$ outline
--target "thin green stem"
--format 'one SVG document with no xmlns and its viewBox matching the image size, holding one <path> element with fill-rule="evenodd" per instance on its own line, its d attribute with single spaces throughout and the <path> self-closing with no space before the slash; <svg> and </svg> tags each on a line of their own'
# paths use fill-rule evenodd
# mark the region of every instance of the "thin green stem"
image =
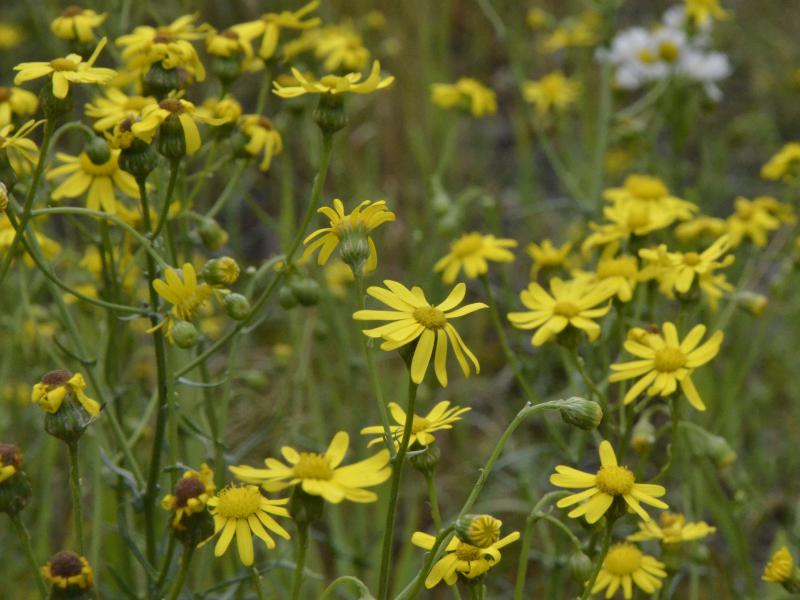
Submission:
<svg viewBox="0 0 800 600">
<path fill-rule="evenodd" d="M 155 230 L 150 235 L 151 240 L 156 240 L 166 224 L 168 220 L 169 210 L 177 180 L 180 164 L 180 159 L 173 159 L 170 163 L 170 174 L 166 194 L 157 223 Z M 147 204 L 144 196 L 142 196 L 143 207 Z M 149 223 L 149 213 L 143 220 Z M 150 233 L 150 228 L 148 225 L 145 229 Z"/>
<path fill-rule="evenodd" d="M 170 535 L 166 552 L 165 553 L 159 576 L 155 585 L 156 592 L 160 594 L 171 566 L 175 548 L 176 548 L 176 541 L 174 536 Z"/>
<path fill-rule="evenodd" d="M 75 534 L 78 549 L 81 554 L 85 553 L 83 530 L 83 518 L 80 477 L 78 450 L 78 441 L 68 443 L 70 463 L 70 483 Z"/>
<path fill-rule="evenodd" d="M 220 212 L 234 192 L 241 183 L 240 178 L 242 173 L 248 164 L 247 160 L 239 160 L 232 173 L 230 173 L 228 182 L 216 201 L 206 214 L 207 217 L 214 218 Z"/>
<path fill-rule="evenodd" d="M 184 586 L 184 584 L 194 550 L 191 546 L 184 546 L 184 550 L 181 558 L 180 565 L 175 582 L 170 592 L 168 600 L 177 600 Z"/>
<path fill-rule="evenodd" d="M 431 515 L 436 531 L 440 531 L 442 527 L 442 520 L 438 503 L 435 482 L 434 476 L 432 472 L 426 472 L 425 477 L 427 485 L 428 495 L 430 505 Z"/>
<path fill-rule="evenodd" d="M 601 193 L 603 185 L 605 170 L 604 163 L 608 144 L 609 130 L 612 110 L 611 75 L 611 65 L 610 61 L 604 61 L 600 70 L 601 75 L 599 97 L 599 103 L 597 121 L 597 130 L 592 165 L 592 176 L 590 190 L 592 199 L 595 203 L 598 211 L 602 204 L 602 198 Z"/>
<path fill-rule="evenodd" d="M 613 530 L 614 520 L 610 519 L 607 514 L 606 519 L 606 526 L 601 549 L 596 559 L 592 574 L 590 578 L 587 582 L 582 594 L 579 600 L 587 600 L 591 594 L 593 588 L 597 579 L 598 575 L 609 549 Z"/>
<path fill-rule="evenodd" d="M 455 525 L 450 525 L 439 532 L 431 549 L 427 554 L 423 565 L 414 580 L 397 596 L 395 600 L 413 600 L 418 595 L 422 588 L 424 582 L 433 562 L 437 556 L 440 548 L 445 540 L 454 531 Z"/>
<path fill-rule="evenodd" d="M 595 383 L 586 370 L 583 360 L 579 355 L 576 348 L 572 348 L 568 349 L 564 348 L 563 353 L 566 362 L 577 370 L 587 387 L 591 395 L 594 395 L 605 411 L 605 396 Z"/>
<path fill-rule="evenodd" d="M 418 385 L 409 378 L 408 399 L 402 440 L 393 464 L 392 472 L 391 487 L 384 530 L 378 591 L 378 600 L 387 600 L 389 593 L 390 566 L 394 534 L 394 528 L 401 476 L 404 463 L 410 440 L 412 429 L 415 403 Z"/>
<path fill-rule="evenodd" d="M 251 573 L 253 584 L 258 600 L 266 600 L 266 595 L 263 589 L 261 581 L 261 575 L 256 567 L 252 567 Z"/>
<path fill-rule="evenodd" d="M 668 449 L 668 456 L 667 461 L 656 476 L 652 481 L 657 482 L 664 478 L 669 472 L 674 462 L 674 458 L 678 447 L 678 443 L 680 419 L 680 400 L 677 396 L 673 396 L 671 404 L 671 440 Z"/>
<path fill-rule="evenodd" d="M 18 514 L 8 514 L 15 529 L 28 561 L 30 570 L 33 577 L 36 582 L 39 593 L 42 599 L 46 599 L 48 594 L 46 583 L 41 573 L 39 564 L 35 556 L 32 548 L 30 535 L 26 527 L 21 520 Z"/>
<path fill-rule="evenodd" d="M 298 600 L 300 597 L 300 591 L 302 586 L 305 563 L 308 545 L 308 523 L 298 523 L 297 526 L 298 531 L 295 568 L 294 573 L 291 596 L 292 600 Z"/>
</svg>

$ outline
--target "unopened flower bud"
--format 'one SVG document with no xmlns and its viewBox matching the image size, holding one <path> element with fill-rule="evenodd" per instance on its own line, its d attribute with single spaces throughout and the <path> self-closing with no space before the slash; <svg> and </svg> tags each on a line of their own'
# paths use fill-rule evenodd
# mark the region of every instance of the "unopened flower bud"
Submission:
<svg viewBox="0 0 800 600">
<path fill-rule="evenodd" d="M 325 134 L 332 134 L 340 130 L 346 126 L 348 122 L 348 118 L 343 106 L 343 96 L 340 94 L 322 93 L 319 97 L 318 103 L 313 113 L 313 118 L 315 122 Z"/>
<path fill-rule="evenodd" d="M 431 444 L 424 449 L 415 453 L 410 457 L 410 461 L 413 467 L 422 474 L 427 476 L 432 475 L 440 459 L 441 451 L 436 444 Z"/>
<path fill-rule="evenodd" d="M 84 151 L 95 165 L 101 165 L 107 163 L 111 158 L 111 152 L 107 141 L 100 137 L 94 136 L 84 147 Z"/>
<path fill-rule="evenodd" d="M 227 88 L 241 76 L 242 70 L 241 58 L 239 54 L 234 54 L 230 56 L 212 56 L 210 66 L 212 73 L 217 76 L 226 88 Z"/>
<path fill-rule="evenodd" d="M 186 156 L 186 139 L 181 121 L 177 112 L 172 112 L 162 123 L 159 129 L 159 133 L 157 139 L 157 145 L 159 153 L 171 160 L 176 160 Z M 162 104 L 168 102 L 166 99 Z"/>
<path fill-rule="evenodd" d="M 223 302 L 225 310 L 229 317 L 235 320 L 240 321 L 246 318 L 250 312 L 250 304 L 246 297 L 240 294 L 233 293 L 225 295 Z"/>
<path fill-rule="evenodd" d="M 183 349 L 188 349 L 194 347 L 197 343 L 199 339 L 199 334 L 197 328 L 190 322 L 181 320 L 177 320 L 171 327 L 171 335 L 173 340 L 177 346 Z"/>
<path fill-rule="evenodd" d="M 298 305 L 298 300 L 289 286 L 283 286 L 279 289 L 278 296 L 279 303 L 284 310 L 289 310 L 293 308 Z"/>
<path fill-rule="evenodd" d="M 340 239 L 339 251 L 342 261 L 351 267 L 354 273 L 358 273 L 362 271 L 364 263 L 367 261 L 370 255 L 370 246 L 365 228 L 355 228 L 344 231 Z"/>
<path fill-rule="evenodd" d="M 200 237 L 205 247 L 212 251 L 218 250 L 227 244 L 229 238 L 228 233 L 213 219 L 209 218 L 204 220 L 199 230 Z"/>
<path fill-rule="evenodd" d="M 72 552 L 62 551 L 54 555 L 42 569 L 42 573 L 46 580 L 52 584 L 50 600 L 88 600 L 94 597 L 93 586 L 93 572 L 86 558 Z"/>
<path fill-rule="evenodd" d="M 213 286 L 225 286 L 234 284 L 238 280 L 240 273 L 240 268 L 236 260 L 230 257 L 225 256 L 207 261 L 202 270 L 202 276 L 207 283 Z"/>
<path fill-rule="evenodd" d="M 295 522 L 300 526 L 306 526 L 320 519 L 323 513 L 324 501 L 321 496 L 311 495 L 303 491 L 300 485 L 294 487 L 288 506 L 288 511 Z"/>
<path fill-rule="evenodd" d="M 637 453 L 641 454 L 652 448 L 656 440 L 656 433 L 653 425 L 647 415 L 643 415 L 636 423 L 633 428 L 631 438 L 631 446 Z"/>
<path fill-rule="evenodd" d="M 568 567 L 570 574 L 576 582 L 583 584 L 589 580 L 593 571 L 593 562 L 583 551 L 575 551 L 570 556 L 568 560 Z"/>
<path fill-rule="evenodd" d="M 138 180 L 145 179 L 155 168 L 159 161 L 159 156 L 151 145 L 138 138 L 133 138 L 127 146 L 122 149 L 119 160 L 119 164 L 120 168 L 134 176 Z M 119 127 L 122 132 L 129 132 L 132 125 L 132 120 L 126 120 Z"/>
<path fill-rule="evenodd" d="M 74 100 L 71 89 L 68 89 L 67 94 L 64 98 L 58 98 L 53 93 L 51 81 L 47 81 L 40 90 L 39 95 L 39 104 L 45 116 L 49 120 L 53 120 L 73 110 L 74 106 Z"/>
<path fill-rule="evenodd" d="M 768 305 L 768 299 L 765 295 L 753 292 L 744 291 L 737 294 L 736 299 L 738 307 L 746 311 L 756 317 L 761 317 Z"/>
<path fill-rule="evenodd" d="M 149 96 L 155 96 L 158 100 L 162 100 L 168 96 L 170 92 L 183 88 L 187 82 L 187 75 L 185 71 L 179 68 L 167 69 L 163 67 L 161 63 L 154 63 L 148 70 L 143 79 L 144 91 L 144 95 Z"/>
<path fill-rule="evenodd" d="M 503 522 L 487 514 L 476 515 L 472 514 L 467 514 L 456 522 L 455 528 L 456 534 L 462 541 L 480 548 L 485 548 L 490 546 L 499 540 L 502 523 Z"/>
<path fill-rule="evenodd" d="M 307 307 L 316 305 L 319 301 L 321 293 L 321 288 L 317 281 L 307 277 L 294 279 L 289 285 L 293 294 L 296 297 L 300 304 Z"/>
<path fill-rule="evenodd" d="M 568 423 L 584 430 L 590 431 L 598 427 L 603 418 L 603 410 L 597 402 L 578 397 L 572 397 L 559 402 L 559 411 L 563 420 Z"/>
<path fill-rule="evenodd" d="M 69 444 L 76 443 L 89 425 L 100 413 L 101 407 L 96 401 L 88 397 L 85 392 L 87 385 L 81 374 L 74 374 L 62 368 L 45 374 L 39 383 L 33 386 L 31 397 L 32 402 L 36 402 L 45 413 L 44 427 L 49 434 Z"/>
</svg>

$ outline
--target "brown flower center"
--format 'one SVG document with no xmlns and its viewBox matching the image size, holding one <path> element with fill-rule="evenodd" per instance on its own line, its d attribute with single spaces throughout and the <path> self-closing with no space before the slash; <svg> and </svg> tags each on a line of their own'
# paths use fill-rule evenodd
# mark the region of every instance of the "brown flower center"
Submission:
<svg viewBox="0 0 800 600">
<path fill-rule="evenodd" d="M 9 100 L 12 92 L 10 88 L 4 87 L 0 87 L 0 103 L 5 102 Z"/>
<path fill-rule="evenodd" d="M 189 499 L 196 498 L 206 491 L 205 485 L 198 479 L 194 477 L 184 477 L 177 482 L 175 489 L 176 505 L 180 508 L 186 506 Z"/>
<path fill-rule="evenodd" d="M 67 578 L 81 574 L 83 568 L 83 564 L 79 556 L 73 552 L 65 551 L 61 551 L 54 555 L 50 561 L 50 571 L 54 576 Z"/>
<path fill-rule="evenodd" d="M 47 373 L 43 376 L 41 382 L 49 386 L 63 386 L 74 376 L 71 372 L 63 369 L 59 369 Z"/>
<path fill-rule="evenodd" d="M 683 367 L 686 363 L 686 357 L 682 351 L 678 348 L 668 346 L 656 351 L 654 360 L 655 370 L 662 372 L 673 372 Z"/>
<path fill-rule="evenodd" d="M 16 445 L 0 443 L 0 466 L 12 466 L 18 471 L 22 462 L 22 455 L 20 450 Z"/>
<path fill-rule="evenodd" d="M 183 112 L 183 108 L 182 104 L 179 99 L 173 98 L 167 98 L 159 103 L 159 107 L 170 112 L 174 113 L 178 113 Z"/>
<path fill-rule="evenodd" d="M 62 17 L 73 17 L 79 15 L 84 12 L 81 7 L 74 5 L 69 5 L 62 13 Z"/>
</svg>

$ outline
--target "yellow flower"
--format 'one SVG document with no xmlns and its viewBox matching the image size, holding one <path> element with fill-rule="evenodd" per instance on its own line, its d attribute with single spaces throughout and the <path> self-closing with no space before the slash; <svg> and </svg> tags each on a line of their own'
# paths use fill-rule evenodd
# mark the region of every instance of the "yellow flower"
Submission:
<svg viewBox="0 0 800 600">
<path fill-rule="evenodd" d="M 699 27 L 704 25 L 712 19 L 721 20 L 727 19 L 730 14 L 721 7 L 718 0 L 685 0 L 686 15 L 694 21 L 695 25 Z"/>
<path fill-rule="evenodd" d="M 10 124 L 14 116 L 29 116 L 34 114 L 38 107 L 38 99 L 35 94 L 21 88 L 15 87 L 0 87 L 0 127 Z"/>
<path fill-rule="evenodd" d="M 474 278 L 488 273 L 488 261 L 509 263 L 514 261 L 514 255 L 506 248 L 516 248 L 517 242 L 512 239 L 497 238 L 493 235 L 485 235 L 475 232 L 463 234 L 458 240 L 451 243 L 449 253 L 434 264 L 434 272 L 442 272 L 442 278 L 445 284 L 452 284 L 463 267 L 466 277 Z"/>
<path fill-rule="evenodd" d="M 566 242 L 560 247 L 556 247 L 550 239 L 544 239 L 541 244 L 531 243 L 526 247 L 526 251 L 533 261 L 531 273 L 531 278 L 535 279 L 538 272 L 543 269 L 568 266 L 569 260 L 568 258 L 573 246 L 572 242 Z"/>
<path fill-rule="evenodd" d="M 85 104 L 85 111 L 86 115 L 96 120 L 93 127 L 99 131 L 106 131 L 128 119 L 135 122 L 141 119 L 144 108 L 156 102 L 155 98 L 135 95 L 130 96 L 119 89 L 114 87 L 105 87 L 103 91 L 104 96 L 97 96 L 93 102 Z"/>
<path fill-rule="evenodd" d="M 13 83 L 18 84 L 45 76 L 51 76 L 53 94 L 56 98 L 63 99 L 68 95 L 70 84 L 89 83 L 104 84 L 117 75 L 116 70 L 93 66 L 100 53 L 107 43 L 107 38 L 103 37 L 88 61 L 84 62 L 81 56 L 72 53 L 63 58 L 58 58 L 48 62 L 22 62 L 13 68 L 18 72 Z"/>
<path fill-rule="evenodd" d="M 415 414 L 413 417 L 412 430 L 409 442 L 409 448 L 416 444 L 424 448 L 435 442 L 434 432 L 451 429 L 453 423 L 461 419 L 460 415 L 472 409 L 466 407 L 450 406 L 450 401 L 441 401 L 424 417 Z M 406 416 L 405 411 L 396 403 L 390 402 L 388 406 L 392 416 L 397 425 L 389 426 L 397 448 L 399 448 L 403 435 Z M 368 447 L 385 442 L 383 425 L 364 427 L 360 433 L 364 435 L 376 435 L 377 437 L 369 442 Z"/>
<path fill-rule="evenodd" d="M 593 286 L 589 286 L 579 281 L 563 281 L 557 277 L 550 280 L 550 294 L 537 282 L 531 282 L 526 290 L 520 293 L 521 302 L 531 311 L 509 313 L 508 318 L 514 327 L 521 329 L 538 329 L 531 339 L 533 346 L 540 346 L 558 335 L 568 327 L 584 330 L 590 341 L 596 340 L 601 332 L 601 327 L 592 320 L 603 316 L 611 309 L 611 303 L 598 307 L 616 293 L 616 287 L 609 283 Z"/>
<path fill-rule="evenodd" d="M 549 24 L 552 20 L 552 16 L 540 7 L 533 7 L 528 10 L 526 14 L 526 22 L 529 27 L 534 30 L 538 30 L 543 28 Z"/>
<path fill-rule="evenodd" d="M 15 173 L 19 174 L 27 172 L 31 167 L 37 163 L 39 154 L 36 144 L 32 140 L 26 139 L 28 135 L 45 121 L 39 121 L 29 120 L 24 124 L 12 135 L 10 135 L 14 128 L 11 124 L 0 126 L 0 151 L 5 151 L 9 162 Z"/>
<path fill-rule="evenodd" d="M 0 255 L 8 251 L 11 246 L 16 235 L 16 231 L 6 214 L 2 213 L 0 216 Z M 36 239 L 41 249 L 44 256 L 47 260 L 51 260 L 60 253 L 61 247 L 58 243 L 38 232 L 35 232 Z M 27 253 L 24 253 L 24 261 L 30 268 L 35 264 Z M 44 335 L 46 339 L 50 336 Z"/>
<path fill-rule="evenodd" d="M 577 270 L 572 272 L 573 278 L 577 281 L 581 281 L 588 287 L 601 282 L 614 286 L 614 293 L 621 302 L 629 302 L 632 298 L 638 279 L 638 263 L 636 257 L 624 254 L 617 255 L 620 246 L 616 243 L 611 243 L 603 249 L 594 272 Z"/>
<path fill-rule="evenodd" d="M 109 159 L 105 163 L 95 164 L 86 152 L 82 152 L 78 157 L 59 152 L 55 156 L 64 164 L 47 172 L 47 180 L 70 174 L 53 192 L 50 198 L 57 200 L 82 196 L 88 189 L 87 208 L 94 210 L 103 210 L 112 214 L 116 213 L 118 204 L 115 197 L 115 188 L 133 198 L 139 199 L 139 190 L 134 177 L 120 168 L 118 162 L 121 150 L 111 150 Z"/>
<path fill-rule="evenodd" d="M 705 411 L 705 406 L 691 379 L 691 375 L 695 369 L 709 362 L 717 355 L 724 336 L 723 331 L 716 331 L 703 345 L 698 345 L 706 332 L 705 324 L 696 325 L 681 342 L 675 325 L 670 322 L 664 322 L 661 335 L 650 335 L 647 345 L 628 339 L 624 344 L 625 350 L 639 359 L 631 362 L 612 364 L 610 368 L 613 372 L 609 378 L 610 383 L 641 377 L 627 392 L 624 398 L 625 405 L 631 403 L 646 389 L 649 396 L 659 395 L 665 397 L 675 392 L 679 384 L 682 391 L 692 406 L 700 411 Z"/>
<path fill-rule="evenodd" d="M 31 401 L 37 403 L 45 412 L 53 414 L 58 411 L 68 394 L 72 394 L 82 407 L 93 417 L 99 416 L 101 407 L 96 401 L 88 397 L 84 391 L 87 385 L 81 373 L 74 374 L 65 370 L 56 370 L 44 375 L 41 381 L 33 386 L 31 397 Z"/>
<path fill-rule="evenodd" d="M 51 30 L 57 37 L 67 40 L 77 40 L 81 42 L 91 42 L 95 40 L 94 29 L 98 27 L 107 19 L 107 13 L 99 14 L 93 10 L 81 8 L 77 6 L 70 6 L 58 17 L 51 22 Z"/>
<path fill-rule="evenodd" d="M 547 53 L 553 53 L 569 47 L 592 47 L 598 42 L 598 34 L 601 23 L 600 15 L 595 11 L 590 9 L 584 11 L 578 15 L 562 21 L 556 29 L 542 40 L 541 45 L 542 50 Z"/>
<path fill-rule="evenodd" d="M 731 237 L 733 246 L 738 246 L 745 238 L 749 238 L 758 248 L 766 246 L 768 233 L 780 228 L 780 221 L 770 213 L 764 205 L 759 203 L 755 200 L 751 201 L 743 197 L 738 197 L 735 202 L 735 212 L 727 220 L 727 230 Z"/>
<path fill-rule="evenodd" d="M 226 58 L 242 56 L 242 65 L 245 70 L 252 70 L 255 64 L 264 65 L 254 57 L 254 52 L 249 40 L 242 37 L 238 32 L 233 29 L 227 29 L 221 32 L 212 31 L 206 39 L 206 48 L 208 53 L 213 56 L 217 56 Z"/>
<path fill-rule="evenodd" d="M 323 214 L 329 219 L 330 227 L 318 229 L 305 238 L 304 242 L 306 246 L 303 256 L 303 260 L 309 257 L 319 249 L 318 264 L 325 265 L 333 252 L 340 244 L 348 242 L 348 246 L 355 246 L 347 249 L 355 251 L 359 241 L 365 238 L 368 245 L 368 255 L 364 269 L 365 273 L 373 271 L 377 265 L 377 254 L 374 242 L 369 234 L 375 229 L 386 222 L 391 222 L 395 220 L 395 214 L 387 209 L 385 201 L 372 202 L 367 200 L 363 201 L 349 213 L 345 213 L 344 206 L 340 199 L 333 199 L 333 207 L 322 207 L 317 211 Z M 349 255 L 346 260 L 351 263 Z"/>
<path fill-rule="evenodd" d="M 171 527 L 180 528 L 183 517 L 204 511 L 209 500 L 216 490 L 213 471 L 207 464 L 203 462 L 199 471 L 187 470 L 175 485 L 175 494 L 168 494 L 162 499 L 161 507 L 174 513 Z"/>
<path fill-rule="evenodd" d="M 626 467 L 618 465 L 615 453 L 610 443 L 604 439 L 598 448 L 601 466 L 595 474 L 588 473 L 561 465 L 557 466 L 550 478 L 550 483 L 558 487 L 577 489 L 586 488 L 585 490 L 560 499 L 556 504 L 560 509 L 581 503 L 567 515 L 572 518 L 584 516 L 589 524 L 596 523 L 611 506 L 615 499 L 622 499 L 631 510 L 635 512 L 645 521 L 649 521 L 650 517 L 642 507 L 641 503 L 667 510 L 668 505 L 657 499 L 667 492 L 661 485 L 636 483 L 634 473 Z"/>
<path fill-rule="evenodd" d="M 437 83 L 431 85 L 431 98 L 433 103 L 446 109 L 465 107 L 475 118 L 493 114 L 497 112 L 496 96 L 493 91 L 474 78 L 461 78 L 455 84 Z"/>
<path fill-rule="evenodd" d="M 604 199 L 615 204 L 630 202 L 641 205 L 655 206 L 665 211 L 672 213 L 677 220 L 686 220 L 692 218 L 697 213 L 698 208 L 695 204 L 672 195 L 667 187 L 661 179 L 649 175 L 631 174 L 625 180 L 622 187 L 616 188 L 610 188 L 604 191 L 603 195 Z"/>
<path fill-rule="evenodd" d="M 309 32 L 303 35 L 314 35 L 314 53 L 317 58 L 323 60 L 322 67 L 325 71 L 331 72 L 343 69 L 354 71 L 362 70 L 368 63 L 370 56 L 369 50 L 363 46 L 363 40 L 356 30 L 348 23 L 325 27 L 325 28 Z"/>
<path fill-rule="evenodd" d="M 645 554 L 635 545 L 625 542 L 612 545 L 604 560 L 591 593 L 596 594 L 606 589 L 605 598 L 611 598 L 621 586 L 625 600 L 630 600 L 633 596 L 633 584 L 650 596 L 662 587 L 662 581 L 667 575 L 664 564 L 653 557 Z"/>
<path fill-rule="evenodd" d="M 754 198 L 753 202 L 756 206 L 765 210 L 769 213 L 777 218 L 781 223 L 788 224 L 795 224 L 797 221 L 794 208 L 791 204 L 782 202 L 771 196 L 761 196 Z"/>
<path fill-rule="evenodd" d="M 678 225 L 674 230 L 674 234 L 682 242 L 704 236 L 717 238 L 724 234 L 727 230 L 727 222 L 723 219 L 718 218 L 705 215 L 698 215 L 692 219 Z"/>
<path fill-rule="evenodd" d="M 581 93 L 581 84 L 567 77 L 559 70 L 546 75 L 537 81 L 527 81 L 523 83 L 522 90 L 523 96 L 526 101 L 533 104 L 540 115 L 546 114 L 552 111 L 563 111 L 575 102 Z"/>
<path fill-rule="evenodd" d="M 19 472 L 22 464 L 22 453 L 18 447 L 8 444 L 0 443 L 0 483 L 9 479 Z"/>
<path fill-rule="evenodd" d="M 349 435 L 341 430 L 333 438 L 325 453 L 299 452 L 288 446 L 281 447 L 281 452 L 288 465 L 274 458 L 265 458 L 265 470 L 243 465 L 230 467 L 231 472 L 239 479 L 246 482 L 259 484 L 268 491 L 275 491 L 299 484 L 305 494 L 322 497 L 326 501 L 337 504 L 345 500 L 361 503 L 375 502 L 378 498 L 375 493 L 364 488 L 376 486 L 387 480 L 392 473 L 389 464 L 390 454 L 385 448 L 367 459 L 345 466 L 340 466 L 349 447 Z"/>
<path fill-rule="evenodd" d="M 594 247 L 620 241 L 627 240 L 632 236 L 641 237 L 653 232 L 670 226 L 678 217 L 674 211 L 657 205 L 626 201 L 617 203 L 603 208 L 603 214 L 608 223 L 589 223 L 590 227 L 594 232 L 585 239 L 582 245 L 582 252 L 587 253 Z"/>
<path fill-rule="evenodd" d="M 417 341 L 410 367 L 411 380 L 418 385 L 424 379 L 435 347 L 434 370 L 439 383 L 446 387 L 448 379 L 446 365 L 448 341 L 452 346 L 458 362 L 465 376 L 469 378 L 470 370 L 465 355 L 472 361 L 477 374 L 481 370 L 478 361 L 449 321 L 488 307 L 485 303 L 472 303 L 456 309 L 466 295 L 466 284 L 458 283 L 443 302 L 437 305 L 429 304 L 422 289 L 415 286 L 410 290 L 398 282 L 384 279 L 385 288 L 373 286 L 367 289 L 367 294 L 394 309 L 390 311 L 380 310 L 361 310 L 353 314 L 355 320 L 385 320 L 391 323 L 372 329 L 362 330 L 367 337 L 384 339 L 380 349 L 387 351 L 394 350 Z"/>
<path fill-rule="evenodd" d="M 25 32 L 23 29 L 16 25 L 3 22 L 0 22 L 0 49 L 9 49 L 18 46 L 26 36 Z"/>
<path fill-rule="evenodd" d="M 761 169 L 761 174 L 762 178 L 770 180 L 782 180 L 786 182 L 793 182 L 800 174 L 800 143 L 796 142 L 786 143 L 775 155 L 773 155 L 769 160 Z"/>
<path fill-rule="evenodd" d="M 249 41 L 261 35 L 261 44 L 258 55 L 265 60 L 272 58 L 277 50 L 281 29 L 305 30 L 318 26 L 321 22 L 320 17 L 305 18 L 319 7 L 319 0 L 314 0 L 294 12 L 288 11 L 283 11 L 279 13 L 265 13 L 257 20 L 233 26 L 231 29 L 237 32 L 240 36 Z"/>
<path fill-rule="evenodd" d="M 214 536 L 219 535 L 214 552 L 217 558 L 225 553 L 235 534 L 238 556 L 243 565 L 250 566 L 254 563 L 254 550 L 252 536 L 256 535 L 264 542 L 268 549 L 274 549 L 276 544 L 273 538 L 269 535 L 268 530 L 285 539 L 290 539 L 290 535 L 270 514 L 289 518 L 289 513 L 285 506 L 289 499 L 267 499 L 257 487 L 252 485 L 243 486 L 230 486 L 223 489 L 207 502 L 214 520 L 215 530 Z"/>
<path fill-rule="evenodd" d="M 84 590 L 93 587 L 93 571 L 86 558 L 67 551 L 62 551 L 54 555 L 41 570 L 43 577 L 59 590 Z"/>
<path fill-rule="evenodd" d="M 182 268 L 182 274 L 171 268 L 167 268 L 164 275 L 166 280 L 157 279 L 153 281 L 153 287 L 159 295 L 172 305 L 172 317 L 185 321 L 191 321 L 200 311 L 211 297 L 213 292 L 211 287 L 205 282 L 198 285 L 196 271 L 191 263 L 185 263 Z M 168 317 L 156 327 L 160 327 L 166 323 L 168 338 L 172 324 L 172 318 Z"/>
<path fill-rule="evenodd" d="M 316 94 L 328 94 L 337 95 L 348 93 L 368 94 L 388 87 L 393 83 L 395 78 L 391 76 L 381 79 L 380 62 L 374 61 L 369 76 L 362 81 L 362 75 L 358 73 L 349 73 L 343 76 L 327 75 L 318 80 L 306 76 L 294 67 L 290 70 L 298 85 L 283 86 L 278 81 L 274 81 L 274 93 L 283 98 L 291 98 L 309 93 Z"/>
<path fill-rule="evenodd" d="M 477 546 L 461 540 L 458 536 L 454 536 L 444 549 L 445 553 L 432 567 L 425 580 L 425 587 L 429 589 L 434 587 L 443 580 L 448 585 L 453 585 L 458 581 L 459 576 L 469 579 L 474 579 L 483 575 L 501 560 L 500 549 L 519 539 L 519 532 L 513 532 L 502 538 L 496 539 L 486 546 Z M 436 540 L 435 536 L 422 532 L 417 531 L 412 536 L 411 541 L 415 546 L 428 550 L 432 549 Z"/>
<path fill-rule="evenodd" d="M 355 280 L 351 269 L 347 264 L 340 260 L 336 260 L 328 263 L 324 269 L 324 276 L 327 288 L 334 297 L 341 298 L 345 297 L 348 284 Z"/>
<path fill-rule="evenodd" d="M 220 99 L 214 98 L 210 98 L 204 101 L 202 105 L 197 109 L 197 113 L 203 117 L 213 119 L 219 119 L 225 124 L 237 122 L 242 116 L 243 109 L 240 103 L 232 95 L 227 95 Z"/>
<path fill-rule="evenodd" d="M 243 150 L 254 157 L 263 151 L 263 156 L 259 166 L 260 171 L 267 171 L 270 167 L 272 158 L 283 151 L 283 143 L 281 135 L 274 127 L 270 119 L 259 115 L 245 115 L 239 120 L 238 127 L 249 139 Z"/>
<path fill-rule="evenodd" d="M 132 125 L 131 130 L 135 136 L 147 142 L 151 143 L 158 130 L 165 121 L 175 115 L 182 129 L 185 142 L 187 155 L 193 155 L 201 146 L 201 136 L 196 121 L 216 126 L 224 123 L 224 119 L 217 119 L 206 116 L 196 110 L 195 106 L 191 102 L 178 98 L 170 97 L 157 104 L 149 104 L 142 109 L 142 119 Z"/>
<path fill-rule="evenodd" d="M 654 521 L 640 522 L 638 532 L 627 537 L 628 542 L 641 542 L 656 539 L 665 544 L 675 544 L 702 539 L 715 532 L 715 528 L 702 521 L 687 523 L 684 515 L 667 511 L 660 514 L 658 524 Z"/>
<path fill-rule="evenodd" d="M 763 581 L 778 583 L 782 583 L 790 581 L 793 577 L 794 571 L 794 559 L 786 546 L 783 546 L 774 552 L 764 569 L 762 577 Z"/>
</svg>

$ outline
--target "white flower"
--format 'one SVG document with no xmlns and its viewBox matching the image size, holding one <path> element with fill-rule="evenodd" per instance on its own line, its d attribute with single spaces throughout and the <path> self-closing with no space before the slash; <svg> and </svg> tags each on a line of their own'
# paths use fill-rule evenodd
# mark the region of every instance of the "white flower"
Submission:
<svg viewBox="0 0 800 600">
<path fill-rule="evenodd" d="M 702 84 L 709 98 L 714 101 L 719 101 L 723 94 L 716 83 L 727 78 L 732 71 L 727 55 L 719 52 L 706 52 L 701 50 L 689 49 L 682 58 L 679 67 L 679 73 L 684 77 Z"/>
</svg>

